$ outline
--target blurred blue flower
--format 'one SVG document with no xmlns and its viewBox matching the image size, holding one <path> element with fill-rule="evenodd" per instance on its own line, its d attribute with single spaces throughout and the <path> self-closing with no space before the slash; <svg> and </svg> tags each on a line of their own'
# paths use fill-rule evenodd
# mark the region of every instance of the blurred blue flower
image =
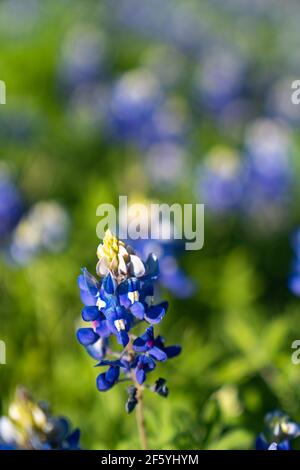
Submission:
<svg viewBox="0 0 300 470">
<path fill-rule="evenodd" d="M 148 0 L 147 4 L 142 4 L 137 0 L 112 0 L 109 5 L 110 14 L 123 26 L 146 36 L 163 41 L 174 46 L 187 53 L 199 53 L 203 46 L 212 35 L 199 12 L 194 8 L 192 4 L 176 4 L 169 0 L 165 0 L 163 3 L 158 0 Z M 159 10 L 159 15 L 156 14 Z"/>
<path fill-rule="evenodd" d="M 289 134 L 286 128 L 277 122 L 266 119 L 261 119 L 253 122 L 246 128 L 243 155 L 240 159 L 234 150 L 221 147 L 213 148 L 199 167 L 196 190 L 208 209 L 215 214 L 234 214 L 240 216 L 253 229 L 276 231 L 283 226 L 287 216 L 287 210 L 292 199 L 294 186 L 293 163 L 291 152 L 291 144 Z"/>
<path fill-rule="evenodd" d="M 162 141 L 164 142 L 154 144 L 150 146 L 145 155 L 145 160 L 147 171 L 151 184 L 163 191 L 167 191 L 174 188 L 176 186 L 177 187 L 187 174 L 188 161 L 187 163 L 188 156 L 182 145 L 171 141 Z"/>
<path fill-rule="evenodd" d="M 112 89 L 110 109 L 110 115 L 109 117 L 114 134 L 124 139 L 133 139 L 138 140 L 143 139 L 148 131 L 148 126 L 163 98 L 159 83 L 151 73 L 143 69 L 127 72 L 116 81 Z"/>
<path fill-rule="evenodd" d="M 72 430 L 69 420 L 60 416 L 53 416 L 48 404 L 44 402 L 35 402 L 28 392 L 23 388 L 17 388 L 16 395 L 14 400 L 10 405 L 8 411 L 8 416 L 4 416 L 0 417 L 0 450 L 23 450 L 27 449 L 36 450 L 79 450 L 80 431 L 78 429 Z"/>
<path fill-rule="evenodd" d="M 292 244 L 294 251 L 294 258 L 292 266 L 292 271 L 289 277 L 288 284 L 289 288 L 293 294 L 300 297 L 300 229 L 298 229 L 293 235 L 292 240 Z"/>
<path fill-rule="evenodd" d="M 248 190 L 248 196 L 247 200 L 251 200 L 257 199 L 259 204 L 264 201 L 283 201 L 288 198 L 290 193 L 289 189 L 291 185 L 293 172 L 291 165 L 291 144 L 289 135 L 286 128 L 272 120 L 263 119 L 255 121 L 247 128 L 245 139 L 245 153 L 246 157 L 244 162 L 246 177 L 246 183 Z"/>
<path fill-rule="evenodd" d="M 218 214 L 226 214 L 238 211 L 240 206 L 243 193 L 243 185 L 241 160 L 235 150 L 227 147 L 218 146 L 213 148 L 204 159 L 204 163 L 199 166 L 196 190 L 199 194 L 202 201 L 211 212 Z"/>
<path fill-rule="evenodd" d="M 292 421 L 287 414 L 277 410 L 267 414 L 265 418 L 265 429 L 264 433 L 261 433 L 256 440 L 256 450 L 291 450 L 291 445 L 290 441 L 300 436 L 300 425 Z"/>
<path fill-rule="evenodd" d="M 6 241 L 11 234 L 13 230 L 16 226 L 22 215 L 24 208 L 24 204 L 21 195 L 19 191 L 9 176 L 8 172 L 0 168 L 0 241 L 1 244 Z"/>
<path fill-rule="evenodd" d="M 114 138 L 121 139 L 121 141 L 134 142 L 144 150 L 156 144 L 168 142 L 179 143 L 183 141 L 185 132 L 184 125 L 184 116 L 181 108 L 178 104 L 176 100 L 169 100 L 164 91 L 160 83 L 150 70 L 145 68 L 141 68 L 125 73 L 117 79 L 112 88 L 111 93 L 107 118 L 107 123 L 108 131 Z"/>
<path fill-rule="evenodd" d="M 25 214 L 19 222 L 12 235 L 12 239 L 9 248 L 9 255 L 14 263 L 22 265 L 28 263 L 36 256 L 42 252 L 49 252 L 56 253 L 62 251 L 66 245 L 69 233 L 70 222 L 69 217 L 65 209 L 59 204 L 53 201 L 39 202 L 32 206 L 29 211 Z"/>
<path fill-rule="evenodd" d="M 280 443 L 272 442 L 271 444 L 267 443 L 263 435 L 259 435 L 257 439 L 256 440 L 256 450 L 291 450 L 291 448 L 290 444 L 288 440 L 284 440 L 284 441 Z"/>
<path fill-rule="evenodd" d="M 106 39 L 104 34 L 90 24 L 81 24 L 69 31 L 64 41 L 59 66 L 59 79 L 67 91 L 73 92 L 80 87 L 87 87 L 99 82 L 103 77 L 106 65 L 105 55 L 106 53 Z"/>
<path fill-rule="evenodd" d="M 211 111 L 217 115 L 225 110 L 225 108 L 238 99 L 246 92 L 246 67 L 245 60 L 236 52 L 232 49 L 222 47 L 214 45 L 202 57 L 198 68 L 195 73 L 194 84 L 195 93 L 201 104 L 203 104 Z"/>
</svg>

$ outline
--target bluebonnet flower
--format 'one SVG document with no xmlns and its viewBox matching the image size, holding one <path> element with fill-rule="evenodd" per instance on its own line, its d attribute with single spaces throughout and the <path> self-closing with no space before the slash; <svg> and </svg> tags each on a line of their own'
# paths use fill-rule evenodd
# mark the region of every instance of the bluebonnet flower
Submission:
<svg viewBox="0 0 300 470">
<path fill-rule="evenodd" d="M 201 104 L 205 105 L 214 113 L 218 116 L 222 112 L 234 102 L 238 100 L 245 91 L 246 66 L 244 58 L 240 56 L 237 52 L 218 46 L 214 46 L 203 56 L 199 67 L 196 71 L 194 81 L 195 94 L 200 97 Z"/>
<path fill-rule="evenodd" d="M 106 40 L 105 36 L 102 32 L 90 25 L 82 24 L 69 31 L 64 41 L 59 68 L 60 80 L 67 90 L 73 92 L 80 88 L 90 86 L 98 82 L 103 76 L 106 67 L 105 62 Z"/>
<path fill-rule="evenodd" d="M 149 0 L 146 4 L 142 4 L 137 0 L 119 0 L 113 2 L 113 7 L 110 2 L 110 11 L 121 26 L 137 32 L 148 37 L 152 37 L 159 40 L 176 47 L 186 53 L 194 53 L 198 54 L 202 47 L 202 44 L 206 44 L 212 34 L 204 23 L 202 15 L 198 14 L 197 9 L 193 8 L 190 4 L 176 4 L 169 0 L 165 0 L 163 3 L 158 0 Z M 155 13 L 159 11 L 159 16 Z"/>
<path fill-rule="evenodd" d="M 292 198 L 294 178 L 293 175 L 293 164 L 291 152 L 291 143 L 288 131 L 284 126 L 274 121 L 266 119 L 254 121 L 247 129 L 245 138 L 244 181 L 245 191 L 242 203 L 242 211 L 245 216 L 255 223 L 253 226 L 261 231 L 268 227 L 268 232 L 278 230 L 286 220 L 289 206 Z"/>
<path fill-rule="evenodd" d="M 267 414 L 265 418 L 265 431 L 258 436 L 256 440 L 256 450 L 291 450 L 291 445 L 290 441 L 300 436 L 300 425 L 292 421 L 289 416 L 280 411 L 277 410 Z"/>
<path fill-rule="evenodd" d="M 240 158 L 235 150 L 227 147 L 218 146 L 213 148 L 204 159 L 204 163 L 199 167 L 197 185 L 196 190 L 199 192 L 201 199 L 212 212 L 218 214 L 227 214 L 238 210 L 241 200 L 243 192 L 242 177 L 242 167 Z"/>
<path fill-rule="evenodd" d="M 33 258 L 42 252 L 46 251 L 55 253 L 60 251 L 65 247 L 68 236 L 70 223 L 68 214 L 61 205 L 53 201 L 45 201 L 37 203 L 31 207 L 29 211 L 25 213 L 12 234 L 12 239 L 9 248 L 9 255 L 14 263 L 22 265 L 27 263 Z"/>
<path fill-rule="evenodd" d="M 159 394 L 160 396 L 167 397 L 169 393 L 169 390 L 167 386 L 166 385 L 166 380 L 162 378 L 159 378 L 155 383 L 153 387 L 152 388 L 154 392 Z"/>
<path fill-rule="evenodd" d="M 292 267 L 292 271 L 289 277 L 288 283 L 289 287 L 289 288 L 294 295 L 299 296 L 300 296 L 300 229 L 299 229 L 294 233 L 292 243 L 294 251 L 294 259 Z"/>
<path fill-rule="evenodd" d="M 168 142 L 179 143 L 183 141 L 185 131 L 183 123 L 184 117 L 181 107 L 177 105 L 176 100 L 168 99 L 160 83 L 150 70 L 143 68 L 127 72 L 117 79 L 112 88 L 107 118 L 108 130 L 113 136 L 124 141 L 135 143 L 144 150 L 149 148 L 153 145 Z"/>
<path fill-rule="evenodd" d="M 148 373 L 155 369 L 156 365 L 155 361 L 149 356 L 148 356 L 144 354 L 142 355 L 138 355 L 135 360 L 133 364 L 136 379 L 138 383 L 138 384 L 142 385 L 145 381 Z"/>
<path fill-rule="evenodd" d="M 268 231 L 275 231 L 281 228 L 286 218 L 293 191 L 294 182 L 290 138 L 286 128 L 274 121 L 264 119 L 255 121 L 247 127 L 244 142 L 241 159 L 233 149 L 216 148 L 211 151 L 200 165 L 196 189 L 208 208 L 215 214 L 234 214 L 240 216 L 244 222 L 251 222 L 250 228 L 259 229 L 261 234 L 267 227 Z"/>
<path fill-rule="evenodd" d="M 0 168 L 0 243 L 5 242 L 10 235 L 17 224 L 23 212 L 24 207 L 21 195 L 19 191 L 11 179 L 8 173 L 5 169 Z"/>
<path fill-rule="evenodd" d="M 268 203 L 272 201 L 284 201 L 286 197 L 290 194 L 289 190 L 292 181 L 291 156 L 291 143 L 287 129 L 274 121 L 266 119 L 262 119 L 253 122 L 246 130 L 245 141 L 245 169 L 247 190 L 249 194 L 247 200 L 251 200 L 251 205 L 254 205 L 257 199 L 259 205 L 263 202 Z"/>
<path fill-rule="evenodd" d="M 48 450 L 60 449 L 69 450 L 75 450 L 79 449 L 79 445 L 80 433 L 78 429 L 72 430 L 70 423 L 65 417 L 53 416 L 47 403 L 43 402 L 36 403 L 24 388 L 18 388 L 16 392 L 16 396 L 13 402 L 9 405 L 8 416 L 0 416 L 0 450 L 19 449 Z"/>
<path fill-rule="evenodd" d="M 137 388 L 133 386 L 130 387 L 129 386 L 127 390 L 128 394 L 128 399 L 126 403 L 125 408 L 128 414 L 132 412 L 135 408 L 138 403 L 137 390 Z"/>
<path fill-rule="evenodd" d="M 145 333 L 144 333 L 133 341 L 133 349 L 138 352 L 147 352 L 153 358 L 159 361 L 163 361 L 167 360 L 167 354 L 156 344 L 154 336 L 154 330 L 152 326 L 148 328 Z"/>
<path fill-rule="evenodd" d="M 149 122 L 162 101 L 162 93 L 159 84 L 153 75 L 146 70 L 136 70 L 128 72 L 119 78 L 112 89 L 111 102 L 110 117 L 113 130 L 119 137 L 127 139 L 140 139 L 143 134 L 147 131 Z"/>
<path fill-rule="evenodd" d="M 156 185 L 160 189 L 166 191 L 178 185 L 186 173 L 188 155 L 186 153 L 182 145 L 171 141 L 164 141 L 164 142 L 151 145 L 147 152 L 146 151 L 145 159 L 147 171 L 152 184 Z"/>
<path fill-rule="evenodd" d="M 99 260 L 96 269 L 100 278 L 99 281 L 84 268 L 78 279 L 78 283 L 81 299 L 84 305 L 82 312 L 83 321 L 91 323 L 89 327 L 79 328 L 77 332 L 78 341 L 84 346 L 92 357 L 99 360 L 97 367 L 106 367 L 106 371 L 100 373 L 96 381 L 98 390 L 102 392 L 110 389 L 120 381 L 129 380 L 133 381 L 133 388 L 129 388 L 129 396 L 126 406 L 126 411 L 131 412 L 137 404 L 143 386 L 149 373 L 155 369 L 157 361 L 161 362 L 178 355 L 182 349 L 178 346 L 172 346 L 166 347 L 161 336 L 155 336 L 153 326 L 161 321 L 166 313 L 168 306 L 167 302 L 154 303 L 154 282 L 157 278 L 159 273 L 157 256 L 150 254 L 144 263 L 131 247 L 120 241 L 108 230 L 97 251 Z M 132 335 L 132 329 L 139 326 L 144 321 L 149 326 L 138 336 Z M 119 352 L 113 349 L 112 337 L 115 337 L 123 349 Z M 158 388 L 151 389 L 158 393 Z"/>
</svg>

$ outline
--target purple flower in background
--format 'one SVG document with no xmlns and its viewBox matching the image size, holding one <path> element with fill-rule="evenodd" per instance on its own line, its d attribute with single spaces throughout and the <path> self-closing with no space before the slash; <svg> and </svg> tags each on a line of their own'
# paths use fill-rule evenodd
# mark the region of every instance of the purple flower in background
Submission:
<svg viewBox="0 0 300 470">
<path fill-rule="evenodd" d="M 188 161 L 187 163 L 188 156 L 183 146 L 173 142 L 165 141 L 167 142 L 158 143 L 150 146 L 145 156 L 146 167 L 151 183 L 161 190 L 167 191 L 171 188 L 177 187 L 184 178 L 188 176 L 186 170 L 188 166 Z"/>
<path fill-rule="evenodd" d="M 296 423 L 291 420 L 287 414 L 277 410 L 267 414 L 265 418 L 265 431 L 258 436 L 256 440 L 256 450 L 290 450 L 292 449 L 290 441 L 300 436 L 300 426 Z"/>
<path fill-rule="evenodd" d="M 163 41 L 187 53 L 199 53 L 206 42 L 211 38 L 212 34 L 203 19 L 201 14 L 189 4 L 176 4 L 169 0 L 165 0 L 163 3 L 158 0 L 148 0 L 148 2 L 143 4 L 138 0 L 112 0 L 109 4 L 109 12 L 116 21 L 122 26 L 146 36 Z M 159 15 L 156 14 L 159 10 Z"/>
<path fill-rule="evenodd" d="M 110 99 L 108 106 L 107 125 L 108 129 L 112 136 L 123 141 L 134 142 L 144 150 L 155 144 L 167 142 L 181 142 L 184 138 L 184 117 L 181 110 L 174 101 L 168 99 L 158 80 L 150 70 L 143 68 L 127 72 L 117 79 L 112 88 Z"/>
<path fill-rule="evenodd" d="M 159 84 L 153 75 L 146 70 L 139 70 L 131 71 L 126 73 L 117 80 L 112 88 L 109 119 L 112 127 L 112 132 L 117 136 L 124 139 L 143 139 L 148 130 L 149 122 L 150 122 L 162 101 L 162 92 Z"/>
<path fill-rule="evenodd" d="M 246 157 L 244 161 L 247 190 L 249 194 L 248 199 L 255 201 L 256 197 L 259 201 L 284 201 L 289 193 L 289 189 L 292 182 L 291 155 L 291 143 L 287 129 L 274 121 L 265 119 L 255 121 L 250 125 L 246 131 L 245 142 L 245 153 Z"/>
<path fill-rule="evenodd" d="M 204 159 L 203 163 L 199 166 L 196 190 L 208 209 L 215 214 L 235 214 L 241 216 L 250 227 L 262 231 L 276 231 L 282 227 L 287 216 L 287 210 L 291 201 L 294 187 L 293 166 L 290 137 L 286 128 L 277 122 L 265 119 L 261 119 L 254 122 L 246 128 L 244 147 L 241 158 L 232 150 L 220 147 L 212 150 Z"/>
<path fill-rule="evenodd" d="M 221 214 L 227 214 L 238 210 L 240 205 L 243 192 L 242 177 L 242 169 L 240 157 L 233 149 L 219 146 L 212 149 L 208 155 L 204 158 L 204 162 L 199 166 L 198 173 L 198 177 L 196 189 L 200 196 L 200 200 L 205 204 L 208 209 L 214 213 Z"/>
<path fill-rule="evenodd" d="M 62 206 L 54 201 L 43 201 L 35 204 L 30 209 L 22 218 L 19 222 L 12 235 L 12 239 L 9 248 L 9 256 L 13 262 L 20 265 L 24 265 L 31 261 L 34 257 L 43 252 L 57 253 L 65 248 L 67 241 L 69 232 L 70 222 L 68 214 Z"/>
<path fill-rule="evenodd" d="M 6 171 L 0 168 L 0 244 L 6 241 L 19 221 L 24 209 L 23 201 L 21 195 L 21 194 L 11 179 Z"/>
<path fill-rule="evenodd" d="M 294 186 L 293 163 L 291 152 L 291 143 L 289 134 L 286 128 L 277 122 L 264 119 L 255 121 L 246 131 L 245 141 L 244 174 L 244 188 L 242 204 L 242 208 L 244 216 L 253 222 L 253 227 L 261 229 L 263 231 L 276 231 L 284 225 L 287 218 L 288 210 L 292 197 Z"/>
<path fill-rule="evenodd" d="M 72 429 L 70 421 L 66 418 L 61 416 L 54 416 L 48 404 L 42 401 L 36 402 L 27 391 L 22 387 L 18 387 L 16 393 L 15 398 L 11 403 L 8 409 L 8 415 L 0 417 L 0 450 L 79 450 L 79 445 L 80 433 L 79 429 Z"/>
<path fill-rule="evenodd" d="M 238 53 L 234 53 L 234 51 L 215 46 L 202 57 L 198 68 L 195 73 L 194 82 L 194 87 L 195 93 L 201 103 L 205 105 L 208 109 L 217 114 L 221 112 L 234 101 L 240 98 L 245 91 L 246 67 L 244 60 Z"/>
<path fill-rule="evenodd" d="M 293 294 L 300 297 L 300 229 L 298 229 L 294 234 L 292 238 L 292 244 L 294 251 L 294 258 L 292 266 L 292 271 L 289 277 L 288 284 L 289 288 Z"/>
<path fill-rule="evenodd" d="M 79 88 L 90 86 L 98 82 L 103 77 L 105 69 L 105 64 L 106 42 L 105 36 L 102 32 L 90 25 L 82 24 L 70 30 L 64 41 L 59 66 L 59 73 L 60 81 L 68 91 L 74 91 Z"/>
</svg>

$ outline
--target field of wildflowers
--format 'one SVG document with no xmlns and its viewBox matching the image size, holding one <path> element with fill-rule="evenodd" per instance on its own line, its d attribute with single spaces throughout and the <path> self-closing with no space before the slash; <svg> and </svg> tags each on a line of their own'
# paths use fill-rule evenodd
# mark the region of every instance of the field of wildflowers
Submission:
<svg viewBox="0 0 300 470">
<path fill-rule="evenodd" d="M 299 52 L 300 4 L 295 0 L 270 0 L 188 0 L 101 0 L 3 0 L 0 4 L 0 80 L 6 84 L 6 103 L 0 105 L 0 449 L 177 449 L 298 449 L 300 430 L 300 318 L 300 138 L 300 105 L 291 103 L 292 81 L 300 79 Z M 135 203 L 205 204 L 205 242 L 202 250 L 186 251 L 183 239 L 120 240 L 109 228 L 101 240 L 96 236 L 97 208 L 101 203 L 117 206 L 120 194 Z"/>
</svg>

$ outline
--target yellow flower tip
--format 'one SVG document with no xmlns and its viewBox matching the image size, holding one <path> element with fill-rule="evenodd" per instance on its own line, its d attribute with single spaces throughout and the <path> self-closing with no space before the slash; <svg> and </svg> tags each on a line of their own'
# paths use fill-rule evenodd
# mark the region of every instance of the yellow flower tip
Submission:
<svg viewBox="0 0 300 470">
<path fill-rule="evenodd" d="M 103 257 L 106 257 L 110 264 L 114 259 L 114 258 L 118 256 L 121 247 L 124 247 L 124 243 L 122 242 L 108 229 L 105 234 L 102 244 L 99 244 L 97 251 L 97 256 L 100 261 Z"/>
</svg>

